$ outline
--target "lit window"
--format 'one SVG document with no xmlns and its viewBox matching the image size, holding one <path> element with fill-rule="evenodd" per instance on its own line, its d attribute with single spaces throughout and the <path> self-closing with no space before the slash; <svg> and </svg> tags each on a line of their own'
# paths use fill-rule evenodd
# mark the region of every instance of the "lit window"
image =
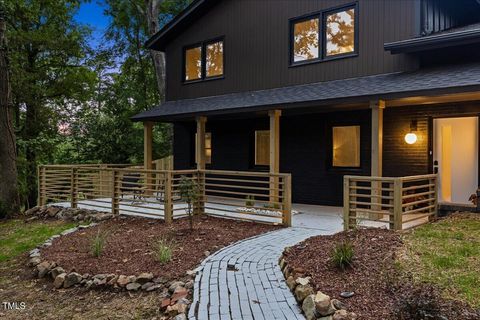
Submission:
<svg viewBox="0 0 480 320">
<path fill-rule="evenodd" d="M 202 78 L 202 46 L 190 48 L 185 50 L 185 81 L 197 80 Z"/>
<path fill-rule="evenodd" d="M 349 8 L 351 9 L 335 12 L 327 15 L 326 18 L 325 34 L 326 38 L 326 56 L 332 56 L 342 54 L 351 53 L 355 51 L 355 8 Z"/>
<path fill-rule="evenodd" d="M 207 164 L 211 164 L 212 160 L 212 137 L 210 132 L 206 132 L 205 135 L 205 163 Z M 195 149 L 196 151 L 197 141 L 197 134 L 195 134 Z M 198 159 L 195 159 L 197 164 L 198 160 Z M 196 157 L 196 152 L 195 155 Z"/>
<path fill-rule="evenodd" d="M 220 41 L 212 43 L 206 45 L 206 77 L 214 77 L 223 75 L 223 41 Z"/>
<path fill-rule="evenodd" d="M 293 62 L 297 62 L 307 60 L 315 59 L 319 57 L 319 18 L 314 18 L 294 23 L 293 28 Z"/>
<path fill-rule="evenodd" d="M 333 167 L 360 167 L 360 126 L 339 126 L 332 128 L 332 142 L 333 152 L 332 163 Z"/>
<path fill-rule="evenodd" d="M 255 165 L 269 165 L 269 163 L 270 155 L 269 157 L 270 150 L 269 146 L 270 142 L 270 134 L 269 130 L 263 130 L 259 131 L 255 131 Z"/>
</svg>

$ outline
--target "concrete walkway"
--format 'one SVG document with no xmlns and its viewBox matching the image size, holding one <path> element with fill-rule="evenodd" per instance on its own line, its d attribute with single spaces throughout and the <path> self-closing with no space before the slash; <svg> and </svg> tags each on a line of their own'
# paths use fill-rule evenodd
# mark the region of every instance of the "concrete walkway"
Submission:
<svg viewBox="0 0 480 320">
<path fill-rule="evenodd" d="M 206 320 L 223 319 L 287 319 L 304 319 L 294 297 L 286 285 L 284 277 L 278 265 L 278 260 L 285 247 L 293 245 L 314 235 L 331 234 L 341 230 L 341 220 L 335 212 L 330 215 L 321 213 L 305 213 L 294 216 L 294 227 L 271 232 L 235 243 L 206 258 L 197 270 L 194 287 L 194 298 L 189 313 L 189 319 Z"/>
</svg>

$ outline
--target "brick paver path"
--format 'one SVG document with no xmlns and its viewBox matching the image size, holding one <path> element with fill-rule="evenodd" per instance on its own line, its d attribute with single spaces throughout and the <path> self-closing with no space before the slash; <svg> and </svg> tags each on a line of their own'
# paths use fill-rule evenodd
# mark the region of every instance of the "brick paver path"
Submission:
<svg viewBox="0 0 480 320">
<path fill-rule="evenodd" d="M 285 247 L 295 244 L 307 238 L 315 235 L 333 233 L 329 231 L 323 231 L 318 229 L 296 228 L 289 228 L 271 232 L 241 241 L 224 248 L 207 258 L 197 270 L 194 287 L 194 297 L 189 313 L 189 319 L 205 320 L 226 319 L 238 320 L 259 319 L 304 319 L 294 297 L 286 285 L 284 277 L 278 264 L 278 260 Z"/>
</svg>

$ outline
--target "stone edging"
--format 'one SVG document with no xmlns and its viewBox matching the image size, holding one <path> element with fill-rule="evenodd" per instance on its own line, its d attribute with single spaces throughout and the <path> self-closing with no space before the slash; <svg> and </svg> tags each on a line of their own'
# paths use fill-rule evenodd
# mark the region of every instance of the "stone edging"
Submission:
<svg viewBox="0 0 480 320">
<path fill-rule="evenodd" d="M 65 236 L 74 232 L 98 225 L 98 223 L 92 223 L 88 225 L 73 227 L 49 238 L 42 244 L 30 251 L 28 255 L 28 267 L 34 268 L 35 276 L 40 279 L 43 278 L 53 280 L 54 287 L 58 289 L 64 288 L 83 287 L 90 290 L 95 289 L 106 289 L 114 292 L 127 291 L 143 291 L 148 292 L 161 291 L 162 300 L 160 306 L 172 319 L 179 320 L 187 320 L 186 316 L 191 302 L 187 297 L 191 295 L 194 284 L 195 271 L 187 271 L 186 276 L 189 279 L 185 282 L 181 281 L 168 281 L 161 277 L 155 278 L 152 273 L 143 273 L 136 275 L 96 274 L 97 275 L 84 274 L 82 275 L 73 270 L 69 272 L 54 262 L 42 260 L 41 255 L 41 249 L 51 246 L 54 240 L 62 236 Z M 69 208 L 60 209 L 65 213 Z"/>
<path fill-rule="evenodd" d="M 344 304 L 339 299 L 332 299 L 327 295 L 319 291 L 315 293 L 313 288 L 310 283 L 310 277 L 305 277 L 304 270 L 297 268 L 296 269 L 289 267 L 283 255 L 279 258 L 279 265 L 285 277 L 287 285 L 295 297 L 307 320 L 353 320 L 357 319 L 357 315 L 355 313 L 347 311 Z M 284 251 L 288 251 L 287 247 Z"/>
</svg>

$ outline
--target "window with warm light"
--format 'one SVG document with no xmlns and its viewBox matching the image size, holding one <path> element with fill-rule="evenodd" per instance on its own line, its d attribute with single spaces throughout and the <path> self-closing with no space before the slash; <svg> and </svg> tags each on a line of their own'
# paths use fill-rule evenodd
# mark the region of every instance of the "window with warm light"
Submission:
<svg viewBox="0 0 480 320">
<path fill-rule="evenodd" d="M 206 77 L 215 77 L 223 75 L 223 41 L 218 41 L 206 45 Z"/>
<path fill-rule="evenodd" d="M 312 18 L 306 20 L 295 22 L 293 25 L 293 62 L 297 62 L 302 61 L 315 59 L 319 57 L 319 18 Z"/>
<path fill-rule="evenodd" d="M 355 8 L 352 8 L 327 14 L 325 20 L 325 37 L 326 41 L 325 53 L 327 57 L 344 54 L 353 53 L 355 50 Z"/>
<path fill-rule="evenodd" d="M 332 128 L 332 167 L 360 167 L 360 126 L 336 126 Z"/>
<path fill-rule="evenodd" d="M 212 136 L 210 132 L 206 132 L 205 135 L 205 163 L 207 164 L 211 164 L 212 162 Z M 197 147 L 197 134 L 195 134 L 195 151 Z M 198 159 L 195 159 L 197 164 L 198 160 Z"/>
<path fill-rule="evenodd" d="M 201 45 L 196 47 L 185 49 L 185 71 L 184 80 L 187 81 L 198 80 L 202 78 L 202 49 Z"/>
<path fill-rule="evenodd" d="M 315 13 L 307 17 L 303 16 L 291 19 L 290 24 L 290 61 L 291 65 L 301 65 L 325 61 L 338 58 L 355 56 L 357 52 L 357 44 L 358 4 L 349 4 L 340 8 L 323 10 Z"/>
<path fill-rule="evenodd" d="M 194 82 L 211 79 L 222 78 L 224 74 L 224 40 L 218 40 L 205 41 L 196 45 L 186 47 L 184 51 L 184 71 L 183 80 L 186 82 Z"/>
<path fill-rule="evenodd" d="M 270 134 L 269 130 L 258 130 L 260 131 L 255 131 L 255 165 L 269 165 L 270 155 Z"/>
</svg>

